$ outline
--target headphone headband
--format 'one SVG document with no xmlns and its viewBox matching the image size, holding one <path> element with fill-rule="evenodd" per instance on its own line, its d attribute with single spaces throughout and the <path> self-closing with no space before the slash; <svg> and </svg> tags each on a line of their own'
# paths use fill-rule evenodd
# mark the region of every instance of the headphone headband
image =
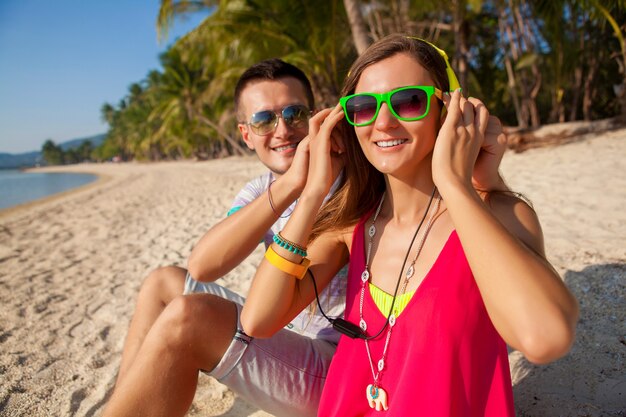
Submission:
<svg viewBox="0 0 626 417">
<path fill-rule="evenodd" d="M 412 39 L 418 40 L 426 43 L 435 49 L 444 60 L 446 65 L 446 71 L 449 81 L 450 91 L 453 91 L 461 87 L 460 86 L 457 77 L 450 65 L 448 57 L 445 51 L 437 47 L 437 46 L 430 42 L 420 38 L 411 36 L 407 36 L 407 38 Z"/>
</svg>

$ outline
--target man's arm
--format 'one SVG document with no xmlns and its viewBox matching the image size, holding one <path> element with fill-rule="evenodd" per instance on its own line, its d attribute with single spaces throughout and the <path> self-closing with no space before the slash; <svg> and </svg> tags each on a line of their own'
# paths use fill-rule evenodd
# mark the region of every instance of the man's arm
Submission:
<svg viewBox="0 0 626 417">
<path fill-rule="evenodd" d="M 194 248 L 188 260 L 188 270 L 192 277 L 199 281 L 214 281 L 229 272 L 245 259 L 255 248 L 278 218 L 279 214 L 285 211 L 293 201 L 298 198 L 305 184 L 308 167 L 308 140 L 304 139 L 300 144 L 291 166 L 289 170 L 272 184 L 271 191 L 273 210 L 270 204 L 267 191 L 207 231 Z"/>
</svg>

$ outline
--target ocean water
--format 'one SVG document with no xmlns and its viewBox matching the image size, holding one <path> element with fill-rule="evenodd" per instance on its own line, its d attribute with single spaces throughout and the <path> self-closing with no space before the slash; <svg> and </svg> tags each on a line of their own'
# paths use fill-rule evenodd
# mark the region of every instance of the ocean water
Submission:
<svg viewBox="0 0 626 417">
<path fill-rule="evenodd" d="M 58 173 L 28 173 L 17 170 L 0 170 L 0 209 L 6 208 L 35 200 L 77 187 L 87 184 L 95 180 L 98 176 L 90 174 Z"/>
</svg>

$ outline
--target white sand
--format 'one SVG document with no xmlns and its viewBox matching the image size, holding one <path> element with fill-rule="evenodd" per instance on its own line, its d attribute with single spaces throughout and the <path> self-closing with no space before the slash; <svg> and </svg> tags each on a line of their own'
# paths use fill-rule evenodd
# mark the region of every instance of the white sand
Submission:
<svg viewBox="0 0 626 417">
<path fill-rule="evenodd" d="M 142 279 L 155 267 L 171 264 L 184 264 L 193 244 L 210 227 L 222 218 L 235 194 L 248 179 L 264 171 L 255 158 L 230 158 L 211 162 L 80 165 L 59 169 L 65 171 L 98 173 L 107 177 L 95 184 L 38 203 L 0 212 L 0 415 L 7 416 L 99 416 L 114 383 L 124 338 Z M 576 343 L 569 356 L 549 366 L 531 366 L 514 351 L 511 356 L 518 416 L 626 416 L 626 163 L 626 128 L 560 147 L 537 149 L 520 154 L 507 153 L 501 169 L 513 188 L 525 194 L 535 205 L 543 225 L 549 259 L 581 302 L 581 316 Z M 189 416 L 269 416 L 251 407 L 210 378 L 204 376 Z M 221 281 L 243 295 L 262 253 L 259 248 L 248 260 Z"/>
</svg>

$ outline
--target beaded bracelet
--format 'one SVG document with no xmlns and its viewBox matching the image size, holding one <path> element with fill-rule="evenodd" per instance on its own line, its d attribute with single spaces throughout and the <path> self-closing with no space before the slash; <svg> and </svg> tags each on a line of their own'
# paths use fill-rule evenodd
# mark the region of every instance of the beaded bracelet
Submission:
<svg viewBox="0 0 626 417">
<path fill-rule="evenodd" d="M 290 261 L 284 258 L 275 252 L 271 246 L 269 246 L 265 254 L 265 258 L 274 266 L 283 272 L 294 276 L 300 280 L 304 277 L 308 268 L 310 264 L 310 260 L 307 258 L 303 258 L 300 264 Z"/>
<path fill-rule="evenodd" d="M 307 256 L 306 248 L 286 239 L 282 236 L 280 232 L 274 235 L 273 239 L 276 244 L 285 249 L 291 252 L 299 255 L 303 257 Z"/>
</svg>

